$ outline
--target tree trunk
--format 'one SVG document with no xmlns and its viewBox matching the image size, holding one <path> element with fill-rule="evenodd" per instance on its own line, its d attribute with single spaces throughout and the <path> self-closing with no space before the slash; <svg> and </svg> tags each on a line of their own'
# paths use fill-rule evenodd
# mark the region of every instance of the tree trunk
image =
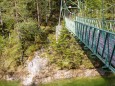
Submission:
<svg viewBox="0 0 115 86">
<path fill-rule="evenodd" d="M 16 23 L 18 23 L 18 15 L 17 11 L 18 13 L 17 8 L 17 0 L 14 0 L 14 4 L 15 8 L 14 13 Z"/>
<path fill-rule="evenodd" d="M 2 36 L 4 37 L 5 36 L 4 31 L 3 24 L 2 15 L 1 8 L 0 10 L 0 23 L 2 31 Z"/>
<path fill-rule="evenodd" d="M 38 27 L 40 27 L 40 13 L 39 6 L 39 2 L 40 1 L 36 0 L 36 4 L 37 12 L 37 17 Z"/>
<path fill-rule="evenodd" d="M 17 28 L 16 31 L 18 35 L 19 40 L 21 41 L 21 49 L 21 54 L 20 61 L 23 65 L 24 59 L 24 51 L 25 53 L 24 48 L 24 42 L 22 42 L 21 39 L 22 41 L 22 36 L 20 34 L 19 28 L 17 26 L 18 30 Z M 15 5 L 14 13 L 14 17 L 17 25 L 19 23 L 18 19 L 19 15 L 18 17 L 18 12 L 17 5 L 18 7 L 17 0 L 14 0 L 14 7 Z"/>
</svg>

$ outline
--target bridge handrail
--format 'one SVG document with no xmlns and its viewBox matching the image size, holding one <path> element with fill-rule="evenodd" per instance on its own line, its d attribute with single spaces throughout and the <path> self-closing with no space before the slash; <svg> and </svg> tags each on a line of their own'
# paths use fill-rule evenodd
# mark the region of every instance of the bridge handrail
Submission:
<svg viewBox="0 0 115 86">
<path fill-rule="evenodd" d="M 104 29 L 97 28 L 93 26 L 88 25 L 81 22 L 75 20 L 74 22 L 77 22 L 83 24 L 92 28 L 96 28 L 97 30 L 104 31 L 107 33 L 109 33 L 113 35 L 115 35 L 115 33 L 108 31 Z"/>
<path fill-rule="evenodd" d="M 101 29 L 105 29 L 106 30 L 114 32 L 115 31 L 115 20 L 101 20 L 101 19 L 96 19 L 96 18 L 83 18 L 83 17 L 76 17 L 76 19 L 78 21 L 88 25 L 87 25 L 94 26 L 94 27 L 101 28 Z M 102 25 L 102 23 L 104 24 Z M 104 25 L 104 26 L 103 26 Z"/>
<path fill-rule="evenodd" d="M 84 17 L 77 16 L 75 17 L 86 19 L 97 20 L 103 21 L 101 20 L 103 19 L 98 18 L 94 18 Z M 115 20 L 103 20 L 105 21 L 111 21 L 115 22 Z"/>
</svg>

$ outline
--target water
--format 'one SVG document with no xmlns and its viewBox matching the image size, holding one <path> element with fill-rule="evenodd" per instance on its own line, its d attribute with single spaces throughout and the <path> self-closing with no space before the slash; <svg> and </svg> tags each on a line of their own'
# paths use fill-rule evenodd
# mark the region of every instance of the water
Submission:
<svg viewBox="0 0 115 86">
<path fill-rule="evenodd" d="M 31 61 L 27 63 L 27 70 L 29 74 L 25 77 L 24 78 L 22 84 L 25 85 L 30 85 L 34 82 L 33 79 L 37 74 L 39 74 L 40 71 L 47 65 L 48 61 L 46 58 L 40 58 L 36 52 L 35 57 L 32 61 Z"/>
</svg>

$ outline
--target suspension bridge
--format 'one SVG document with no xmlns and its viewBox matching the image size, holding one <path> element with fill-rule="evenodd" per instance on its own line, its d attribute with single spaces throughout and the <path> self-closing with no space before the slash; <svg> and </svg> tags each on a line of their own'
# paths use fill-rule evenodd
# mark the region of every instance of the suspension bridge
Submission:
<svg viewBox="0 0 115 86">
<path fill-rule="evenodd" d="M 115 20 L 106 20 L 94 18 L 79 17 L 79 16 L 75 14 L 77 13 L 72 13 L 70 9 L 72 9 L 72 8 L 70 5 L 68 8 L 67 3 L 66 1 L 62 1 L 61 3 L 62 3 L 61 5 L 61 9 L 65 23 L 65 25 L 69 32 L 73 34 L 74 37 L 78 39 L 83 43 L 85 44 L 85 48 L 86 47 L 92 51 L 93 55 L 94 55 L 98 58 L 99 58 L 100 61 L 104 63 L 104 65 L 108 68 L 113 72 L 115 73 Z M 71 1 L 71 2 L 73 1 L 69 0 L 67 1 Z M 79 3 L 77 4 L 79 5 Z M 79 7 L 81 6 L 77 6 Z M 75 8 L 74 6 L 73 8 Z"/>
</svg>

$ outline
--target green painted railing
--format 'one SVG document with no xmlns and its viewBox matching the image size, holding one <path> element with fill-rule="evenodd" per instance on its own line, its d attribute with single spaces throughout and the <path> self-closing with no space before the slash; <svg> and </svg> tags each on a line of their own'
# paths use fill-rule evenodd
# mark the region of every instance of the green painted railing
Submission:
<svg viewBox="0 0 115 86">
<path fill-rule="evenodd" d="M 65 17 L 65 24 L 67 29 L 73 34 L 75 34 L 73 35 L 81 40 L 79 41 L 82 41 L 85 45 L 87 47 L 93 52 L 93 54 L 97 56 L 106 66 L 107 67 L 112 71 L 115 73 L 115 33 L 110 32 L 106 30 L 101 29 L 101 26 L 100 28 L 98 24 L 100 23 L 96 23 L 97 21 L 98 20 L 93 21 L 93 20 L 91 21 L 87 19 L 82 19 L 77 17 L 75 21 L 70 20 L 69 18 Z M 92 22 L 94 23 L 91 23 Z"/>
<path fill-rule="evenodd" d="M 115 20 L 104 20 L 102 22 L 102 19 L 100 19 L 88 18 L 80 17 L 76 17 L 76 20 L 80 22 L 94 27 L 107 30 L 113 32 L 115 32 Z"/>
</svg>

